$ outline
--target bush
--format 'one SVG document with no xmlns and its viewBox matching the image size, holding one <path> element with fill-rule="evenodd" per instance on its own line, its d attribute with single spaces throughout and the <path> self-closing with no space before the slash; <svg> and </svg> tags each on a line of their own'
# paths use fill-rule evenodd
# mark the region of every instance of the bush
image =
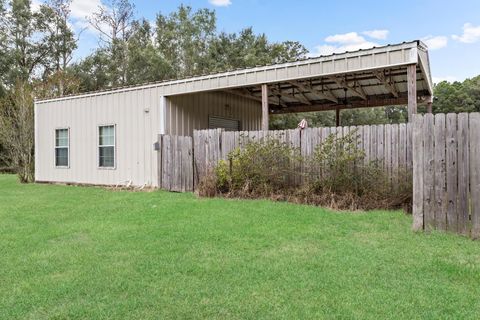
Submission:
<svg viewBox="0 0 480 320">
<path fill-rule="evenodd" d="M 337 137 L 333 134 L 327 137 L 325 141 L 317 146 L 308 162 L 307 170 L 308 174 L 307 179 L 308 182 L 315 192 L 330 192 L 334 193 L 355 192 L 360 191 L 364 176 L 364 170 L 359 170 L 359 166 L 364 160 L 365 154 L 363 150 L 357 147 L 356 134 L 354 131 L 345 137 Z"/>
<path fill-rule="evenodd" d="M 302 160 L 299 150 L 273 139 L 267 139 L 256 142 L 251 141 L 245 145 L 243 149 L 237 148 L 230 153 L 227 160 L 223 160 L 201 180 L 198 194 L 205 196 L 223 195 L 229 197 L 267 198 L 332 207 L 332 208 L 353 210 L 362 209 L 371 209 L 410 208 L 412 189 L 411 175 L 404 170 L 393 172 L 387 172 L 382 163 L 375 161 L 365 162 L 365 153 L 357 144 L 357 133 L 353 132 L 343 137 L 329 136 L 324 142 L 316 147 L 311 157 Z"/>
<path fill-rule="evenodd" d="M 215 169 L 215 174 L 217 178 L 217 187 L 219 192 L 224 193 L 232 193 L 238 196 L 269 196 L 277 190 L 284 190 L 289 188 L 292 173 L 293 164 L 299 160 L 296 150 L 285 143 L 275 139 L 267 138 L 260 141 L 249 141 L 243 149 L 237 148 L 230 153 L 227 161 L 221 161 Z"/>
</svg>

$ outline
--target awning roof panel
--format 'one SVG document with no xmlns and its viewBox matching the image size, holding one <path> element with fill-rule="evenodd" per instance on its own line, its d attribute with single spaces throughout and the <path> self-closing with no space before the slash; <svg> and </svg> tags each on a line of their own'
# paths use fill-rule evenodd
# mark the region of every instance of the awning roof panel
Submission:
<svg viewBox="0 0 480 320">
<path fill-rule="evenodd" d="M 344 90 L 336 81 L 344 81 L 350 86 L 361 89 L 368 96 L 386 95 L 391 93 L 386 85 L 377 79 L 376 74 L 383 73 L 386 77 L 387 81 L 393 83 L 396 91 L 400 94 L 406 93 L 406 65 L 417 64 L 417 90 L 423 94 L 432 94 L 432 88 L 428 53 L 425 45 L 420 40 L 398 44 L 357 51 L 305 59 L 287 63 L 264 66 L 182 79 L 114 89 L 38 101 L 37 104 L 68 99 L 74 99 L 98 95 L 112 94 L 126 91 L 156 89 L 157 94 L 166 96 L 186 94 L 207 91 L 225 91 L 246 90 L 254 96 L 258 95 L 261 84 L 268 84 L 273 88 L 278 88 L 287 95 L 282 97 L 286 103 L 298 103 L 299 99 L 295 97 L 295 87 L 291 82 L 297 82 L 310 85 L 316 88 L 320 87 L 324 90 L 328 90 L 337 97 L 344 99 Z M 302 90 L 308 99 L 318 99 L 318 95 Z M 347 97 L 359 96 L 354 91 L 348 90 Z M 292 94 L 292 98 L 288 98 L 288 94 Z"/>
</svg>

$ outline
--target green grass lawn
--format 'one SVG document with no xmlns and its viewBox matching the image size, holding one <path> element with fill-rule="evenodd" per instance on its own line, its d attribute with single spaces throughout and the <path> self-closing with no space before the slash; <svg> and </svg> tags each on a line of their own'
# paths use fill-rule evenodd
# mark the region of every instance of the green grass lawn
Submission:
<svg viewBox="0 0 480 320">
<path fill-rule="evenodd" d="M 218 199 L 199 199 L 193 195 L 162 192 L 116 192 L 98 188 L 46 185 L 19 185 L 13 175 L 0 175 L 0 319 L 252 319 L 385 318 L 461 318 L 480 319 L 480 243 L 458 236 L 438 233 L 416 234 L 411 231 L 411 217 L 398 212 L 339 213 L 319 208 L 266 201 L 241 201 Z"/>
</svg>

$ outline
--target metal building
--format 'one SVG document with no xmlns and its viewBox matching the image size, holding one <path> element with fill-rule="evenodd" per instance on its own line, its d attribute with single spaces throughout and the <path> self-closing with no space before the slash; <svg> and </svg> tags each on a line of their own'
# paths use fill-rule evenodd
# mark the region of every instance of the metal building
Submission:
<svg viewBox="0 0 480 320">
<path fill-rule="evenodd" d="M 427 48 L 421 41 L 398 44 L 278 64 L 175 80 L 35 101 L 35 179 L 39 182 L 57 182 L 108 185 L 145 185 L 158 186 L 157 153 L 154 147 L 158 134 L 192 135 L 193 130 L 220 127 L 230 130 L 267 130 L 269 114 L 330 110 L 337 110 L 337 120 L 342 109 L 392 105 L 408 105 L 409 115 L 416 112 L 418 103 L 430 104 L 432 95 L 432 83 Z"/>
</svg>

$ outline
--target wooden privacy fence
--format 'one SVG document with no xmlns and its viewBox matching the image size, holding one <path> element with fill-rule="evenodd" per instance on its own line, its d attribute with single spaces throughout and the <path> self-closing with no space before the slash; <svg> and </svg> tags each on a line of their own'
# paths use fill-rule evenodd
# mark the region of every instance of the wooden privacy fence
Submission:
<svg viewBox="0 0 480 320">
<path fill-rule="evenodd" d="M 222 159 L 226 160 L 229 153 L 237 147 L 241 148 L 250 141 L 259 141 L 266 138 L 274 138 L 291 146 L 298 149 L 303 157 L 309 157 L 314 151 L 316 146 L 322 143 L 329 135 L 334 134 L 338 137 L 344 136 L 355 130 L 358 136 L 358 144 L 365 152 L 365 161 L 378 160 L 389 173 L 397 172 L 400 168 L 410 169 L 412 165 L 412 124 L 394 124 L 390 125 L 381 125 L 338 127 L 312 128 L 288 130 L 227 132 L 220 129 L 194 131 L 194 150 L 195 184 Z M 293 183 L 297 183 L 300 175 L 292 179 Z M 295 170 L 302 170 L 298 166 Z"/>
<path fill-rule="evenodd" d="M 193 179 L 194 175 L 193 168 L 193 144 L 192 137 L 186 136 L 159 135 L 158 140 L 158 166 L 159 186 L 163 189 L 179 192 L 193 191 L 194 187 Z"/>
<path fill-rule="evenodd" d="M 430 230 L 435 229 L 446 230 L 463 234 L 476 238 L 480 237 L 480 113 L 461 113 L 460 114 L 414 115 L 413 123 L 413 229 L 418 230 Z"/>
</svg>

